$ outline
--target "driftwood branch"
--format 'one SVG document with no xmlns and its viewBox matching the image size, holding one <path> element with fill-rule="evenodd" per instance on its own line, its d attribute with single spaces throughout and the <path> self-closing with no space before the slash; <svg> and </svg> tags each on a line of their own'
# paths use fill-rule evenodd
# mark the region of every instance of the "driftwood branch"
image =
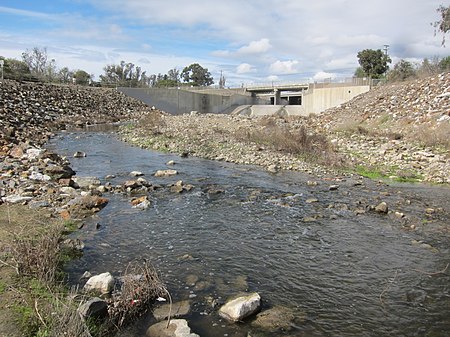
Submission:
<svg viewBox="0 0 450 337">
<path fill-rule="evenodd" d="M 397 277 L 398 273 L 398 269 L 397 269 L 394 276 L 392 280 L 388 281 L 387 285 L 386 286 L 383 290 L 379 296 L 380 301 L 384 308 L 383 296 L 390 288 L 392 284 L 393 283 L 394 283 Z"/>
<path fill-rule="evenodd" d="M 450 264 L 450 263 L 447 263 L 446 267 L 444 269 L 437 272 L 427 272 L 417 269 L 412 269 L 414 270 L 421 273 L 426 275 L 433 276 L 445 273 L 447 270 Z"/>
</svg>

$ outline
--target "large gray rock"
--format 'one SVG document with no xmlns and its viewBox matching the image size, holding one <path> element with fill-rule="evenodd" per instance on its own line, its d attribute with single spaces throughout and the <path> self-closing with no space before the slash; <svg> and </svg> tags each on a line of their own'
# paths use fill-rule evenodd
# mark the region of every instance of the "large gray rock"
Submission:
<svg viewBox="0 0 450 337">
<path fill-rule="evenodd" d="M 186 320 L 182 319 L 174 319 L 170 321 L 169 327 L 167 327 L 167 321 L 163 321 L 155 324 L 149 327 L 146 333 L 146 337 L 200 337 L 198 334 L 192 333 L 190 328 Z"/>
<path fill-rule="evenodd" d="M 93 276 L 92 276 L 86 283 L 84 287 L 85 290 L 90 291 L 95 291 L 99 292 L 103 294 L 111 292 L 112 289 L 114 284 L 114 279 L 112 275 L 108 272 L 97 275 Z"/>
<path fill-rule="evenodd" d="M 65 165 L 61 166 L 57 165 L 48 165 L 44 170 L 44 174 L 45 174 L 51 177 L 56 180 L 63 179 L 68 179 L 75 175 L 75 171 L 72 170 L 69 166 Z"/>
<path fill-rule="evenodd" d="M 296 317 L 291 309 L 284 307 L 278 306 L 262 312 L 257 315 L 255 320 L 250 324 L 270 331 L 274 331 L 278 329 L 288 330 L 291 326 L 296 318 Z"/>
<path fill-rule="evenodd" d="M 190 304 L 188 300 L 184 300 L 179 302 L 173 303 L 171 308 L 170 309 L 171 304 L 165 304 L 157 308 L 153 311 L 153 315 L 157 321 L 163 320 L 167 318 L 169 314 L 169 311 L 171 311 L 171 318 L 178 318 L 184 316 L 188 314 L 190 310 Z"/>
<path fill-rule="evenodd" d="M 103 300 L 97 297 L 91 299 L 83 304 L 78 308 L 78 311 L 82 317 L 86 319 L 91 318 L 100 319 L 108 317 L 107 303 Z"/>
<path fill-rule="evenodd" d="M 223 306 L 219 310 L 219 315 L 227 320 L 235 322 L 240 321 L 249 316 L 259 311 L 261 307 L 261 296 L 257 293 L 252 293 L 245 296 L 241 296 L 232 300 L 228 302 Z"/>
</svg>

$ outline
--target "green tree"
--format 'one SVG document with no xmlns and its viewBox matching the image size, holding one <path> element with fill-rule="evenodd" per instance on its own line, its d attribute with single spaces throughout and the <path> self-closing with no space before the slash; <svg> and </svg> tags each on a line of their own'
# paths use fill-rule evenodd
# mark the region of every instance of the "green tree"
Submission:
<svg viewBox="0 0 450 337">
<path fill-rule="evenodd" d="M 181 71 L 181 76 L 184 82 L 188 83 L 194 86 L 208 86 L 214 83 L 213 79 L 210 73 L 207 68 L 203 68 L 202 66 L 197 63 L 194 63 L 184 68 L 182 72 Z"/>
<path fill-rule="evenodd" d="M 366 76 L 367 76 L 363 69 L 361 68 L 363 67 L 358 67 L 355 71 L 354 76 L 358 78 L 362 78 Z"/>
<path fill-rule="evenodd" d="M 73 71 L 70 71 L 68 67 L 62 67 L 58 72 L 57 77 L 59 82 L 64 83 L 71 83 L 74 76 L 74 75 Z"/>
<path fill-rule="evenodd" d="M 29 68 L 25 62 L 11 58 L 7 58 L 0 56 L 0 59 L 4 61 L 3 71 L 4 71 L 4 78 L 18 79 L 26 77 L 26 76 L 30 76 L 30 72 Z"/>
<path fill-rule="evenodd" d="M 108 65 L 103 68 L 104 74 L 99 76 L 102 83 L 107 84 L 113 84 L 117 86 L 138 87 L 148 86 L 150 78 L 146 76 L 146 72 L 142 71 L 141 67 L 137 66 L 132 63 L 126 63 L 125 61 L 121 61 L 120 64 L 115 65 L 115 64 Z"/>
<path fill-rule="evenodd" d="M 180 80 L 180 71 L 176 68 L 172 68 L 174 69 L 170 69 L 167 74 L 168 76 L 168 80 L 175 81 L 173 82 L 178 83 Z"/>
<path fill-rule="evenodd" d="M 446 34 L 450 31 L 450 6 L 444 7 L 446 6 L 441 5 L 436 11 L 438 12 L 440 16 L 440 20 L 437 21 L 431 24 L 435 27 L 435 35 L 439 32 L 443 34 L 442 42 L 442 46 L 445 46 L 445 38 Z"/>
<path fill-rule="evenodd" d="M 358 61 L 365 75 L 374 78 L 382 78 L 383 76 L 389 68 L 388 63 L 392 62 L 390 58 L 380 49 L 376 50 L 369 49 L 365 49 L 357 53 Z"/>
<path fill-rule="evenodd" d="M 446 56 L 448 57 L 443 58 L 439 63 L 440 70 L 443 71 L 450 71 L 450 56 Z"/>
<path fill-rule="evenodd" d="M 87 85 L 89 84 L 91 79 L 91 75 L 85 71 L 83 70 L 78 70 L 74 72 L 73 77 L 76 81 L 76 84 L 83 85 Z"/>
<path fill-rule="evenodd" d="M 401 60 L 395 64 L 393 69 L 389 72 L 388 76 L 389 80 L 394 81 L 406 81 L 404 80 L 415 78 L 417 74 L 415 69 L 412 63 L 403 59 Z"/>
</svg>

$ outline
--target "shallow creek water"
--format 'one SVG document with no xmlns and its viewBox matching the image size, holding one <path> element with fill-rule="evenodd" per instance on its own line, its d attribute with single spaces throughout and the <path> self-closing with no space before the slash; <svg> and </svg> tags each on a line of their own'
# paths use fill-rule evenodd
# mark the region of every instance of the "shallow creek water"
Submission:
<svg viewBox="0 0 450 337">
<path fill-rule="evenodd" d="M 48 144 L 50 148 L 68 157 L 78 176 L 97 176 L 105 183 L 104 176 L 115 175 L 111 182 L 115 185 L 130 179 L 129 172 L 138 170 L 144 173 L 146 179 L 163 186 L 179 180 L 196 186 L 189 192 L 175 194 L 164 188 L 150 194 L 152 206 L 144 211 L 130 208 L 130 196 L 108 193 L 109 204 L 75 234 L 86 244 L 83 256 L 69 265 L 70 282 L 76 283 L 86 269 L 93 274 L 109 271 L 118 277 L 130 261 L 143 258 L 150 260 L 160 272 L 175 301 L 190 299 L 192 312 L 186 317 L 193 332 L 203 336 L 324 336 L 447 336 L 450 332 L 450 270 L 430 276 L 426 273 L 441 272 L 450 261 L 448 223 L 450 192 L 447 188 L 412 186 L 389 186 L 366 180 L 349 179 L 339 182 L 313 178 L 302 173 L 284 172 L 272 174 L 258 168 L 159 153 L 133 147 L 116 139 L 110 132 L 61 133 Z M 296 316 L 287 329 L 264 330 L 255 326 L 251 319 L 239 324 L 226 323 L 208 303 L 211 298 L 221 302 L 243 291 L 257 291 L 263 299 L 263 311 L 278 306 L 286 307 Z M 369 212 L 357 215 L 354 211 L 385 200 L 391 208 L 405 213 L 405 219 Z M 155 321 L 147 315 L 118 336 L 145 336 L 146 329 Z M 156 178 L 151 175 L 158 169 L 165 169 L 168 160 L 174 160 L 178 175 L 170 178 Z M 430 218 L 425 215 L 426 207 L 443 208 Z M 410 230 L 406 219 L 417 219 L 417 230 Z M 86 158 L 71 158 L 75 151 L 87 152 Z M 340 184 L 339 190 L 329 191 L 331 184 Z M 318 180 L 317 186 L 307 185 L 308 180 Z M 98 223 L 102 226 L 97 231 L 93 223 Z M 219 189 L 223 193 L 208 193 Z"/>
</svg>

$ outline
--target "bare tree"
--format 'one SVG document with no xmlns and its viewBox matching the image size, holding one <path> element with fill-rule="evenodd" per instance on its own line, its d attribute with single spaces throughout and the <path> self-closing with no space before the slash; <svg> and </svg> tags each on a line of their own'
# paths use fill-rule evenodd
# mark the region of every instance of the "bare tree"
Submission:
<svg viewBox="0 0 450 337">
<path fill-rule="evenodd" d="M 31 50 L 27 50 L 22 53 L 22 60 L 26 63 L 30 70 L 31 74 L 41 78 L 45 78 L 47 74 L 48 70 L 48 56 L 46 48 L 33 47 Z"/>
<path fill-rule="evenodd" d="M 440 14 L 441 18 L 437 21 L 433 23 L 432 24 L 435 29 L 435 35 L 439 32 L 443 34 L 442 41 L 442 46 L 445 46 L 445 38 L 446 34 L 450 31 L 450 6 L 444 7 L 446 6 L 441 5 L 436 11 Z"/>
</svg>

